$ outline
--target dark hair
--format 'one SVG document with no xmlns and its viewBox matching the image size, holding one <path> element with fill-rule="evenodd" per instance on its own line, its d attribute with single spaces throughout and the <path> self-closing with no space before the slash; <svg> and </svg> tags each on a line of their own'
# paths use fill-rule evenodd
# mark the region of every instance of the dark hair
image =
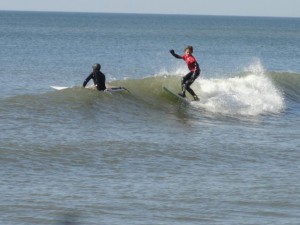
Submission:
<svg viewBox="0 0 300 225">
<path fill-rule="evenodd" d="M 184 53 L 188 48 L 192 54 L 193 52 L 193 47 L 189 45 L 190 46 L 186 46 L 184 50 Z"/>
</svg>

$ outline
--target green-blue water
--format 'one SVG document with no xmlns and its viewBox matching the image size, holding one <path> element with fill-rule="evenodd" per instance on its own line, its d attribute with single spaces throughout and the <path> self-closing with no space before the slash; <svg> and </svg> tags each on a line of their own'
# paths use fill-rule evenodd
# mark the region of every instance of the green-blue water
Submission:
<svg viewBox="0 0 300 225">
<path fill-rule="evenodd" d="M 299 173 L 300 141 L 300 65 L 300 18 L 227 17 L 156 15 L 16 12 L 0 11 L 0 193 L 0 224 L 61 224 L 69 222 L 76 224 L 186 224 L 279 224 L 300 224 L 300 178 Z M 199 96 L 201 101 L 187 104 L 177 100 L 163 90 L 163 85 L 176 92 L 180 90 L 180 78 L 188 72 L 185 63 L 172 57 L 168 49 L 175 49 L 180 55 L 186 45 L 194 45 L 194 55 L 202 68 L 201 77 L 191 86 Z M 108 94 L 80 87 L 96 61 L 101 64 L 109 85 L 127 87 L 130 92 Z M 51 85 L 73 87 L 59 92 L 51 89 Z"/>
</svg>

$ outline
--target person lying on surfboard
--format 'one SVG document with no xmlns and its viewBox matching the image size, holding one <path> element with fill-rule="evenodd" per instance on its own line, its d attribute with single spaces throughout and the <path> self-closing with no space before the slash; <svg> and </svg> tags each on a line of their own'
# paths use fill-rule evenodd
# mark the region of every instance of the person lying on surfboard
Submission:
<svg viewBox="0 0 300 225">
<path fill-rule="evenodd" d="M 183 59 L 186 63 L 190 72 L 183 77 L 181 81 L 182 89 L 182 93 L 178 93 L 180 96 L 185 97 L 186 97 L 185 92 L 187 91 L 193 96 L 194 100 L 199 100 L 198 96 L 195 93 L 190 87 L 193 82 L 197 79 L 200 74 L 201 71 L 199 65 L 196 60 L 192 54 L 193 52 L 193 47 L 191 46 L 187 46 L 184 50 L 184 54 L 181 56 L 176 54 L 174 50 L 170 50 L 170 52 L 174 57 L 179 59 Z"/>
<path fill-rule="evenodd" d="M 93 79 L 94 84 L 97 89 L 97 90 L 102 91 L 106 90 L 106 86 L 105 83 L 106 79 L 104 74 L 100 71 L 101 67 L 101 65 L 97 63 L 92 66 L 93 70 L 89 75 L 84 81 L 83 83 L 83 87 L 85 87 L 90 80 Z"/>
</svg>

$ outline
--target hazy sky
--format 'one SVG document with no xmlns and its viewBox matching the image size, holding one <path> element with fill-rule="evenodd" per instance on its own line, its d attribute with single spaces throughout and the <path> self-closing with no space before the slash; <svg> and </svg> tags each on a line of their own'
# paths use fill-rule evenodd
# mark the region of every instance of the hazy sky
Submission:
<svg viewBox="0 0 300 225">
<path fill-rule="evenodd" d="M 289 17 L 300 17 L 300 0 L 0 0 L 0 10 L 13 10 L 36 11 L 52 11 L 95 12 L 106 12 L 129 13 L 144 13 L 167 14 L 185 14 L 208 15 L 227 15 L 250 16 L 266 16 Z"/>
</svg>

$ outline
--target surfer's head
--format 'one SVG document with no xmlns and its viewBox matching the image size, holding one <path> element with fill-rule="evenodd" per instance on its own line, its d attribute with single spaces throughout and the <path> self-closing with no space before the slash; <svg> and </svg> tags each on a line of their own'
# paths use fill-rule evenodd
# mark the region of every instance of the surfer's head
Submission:
<svg viewBox="0 0 300 225">
<path fill-rule="evenodd" d="M 193 52 L 193 47 L 191 46 L 187 46 L 186 48 L 185 46 L 184 53 L 187 55 L 191 55 Z"/>
<path fill-rule="evenodd" d="M 101 65 L 97 63 L 92 66 L 93 70 L 95 70 L 99 71 L 101 69 Z"/>
</svg>

